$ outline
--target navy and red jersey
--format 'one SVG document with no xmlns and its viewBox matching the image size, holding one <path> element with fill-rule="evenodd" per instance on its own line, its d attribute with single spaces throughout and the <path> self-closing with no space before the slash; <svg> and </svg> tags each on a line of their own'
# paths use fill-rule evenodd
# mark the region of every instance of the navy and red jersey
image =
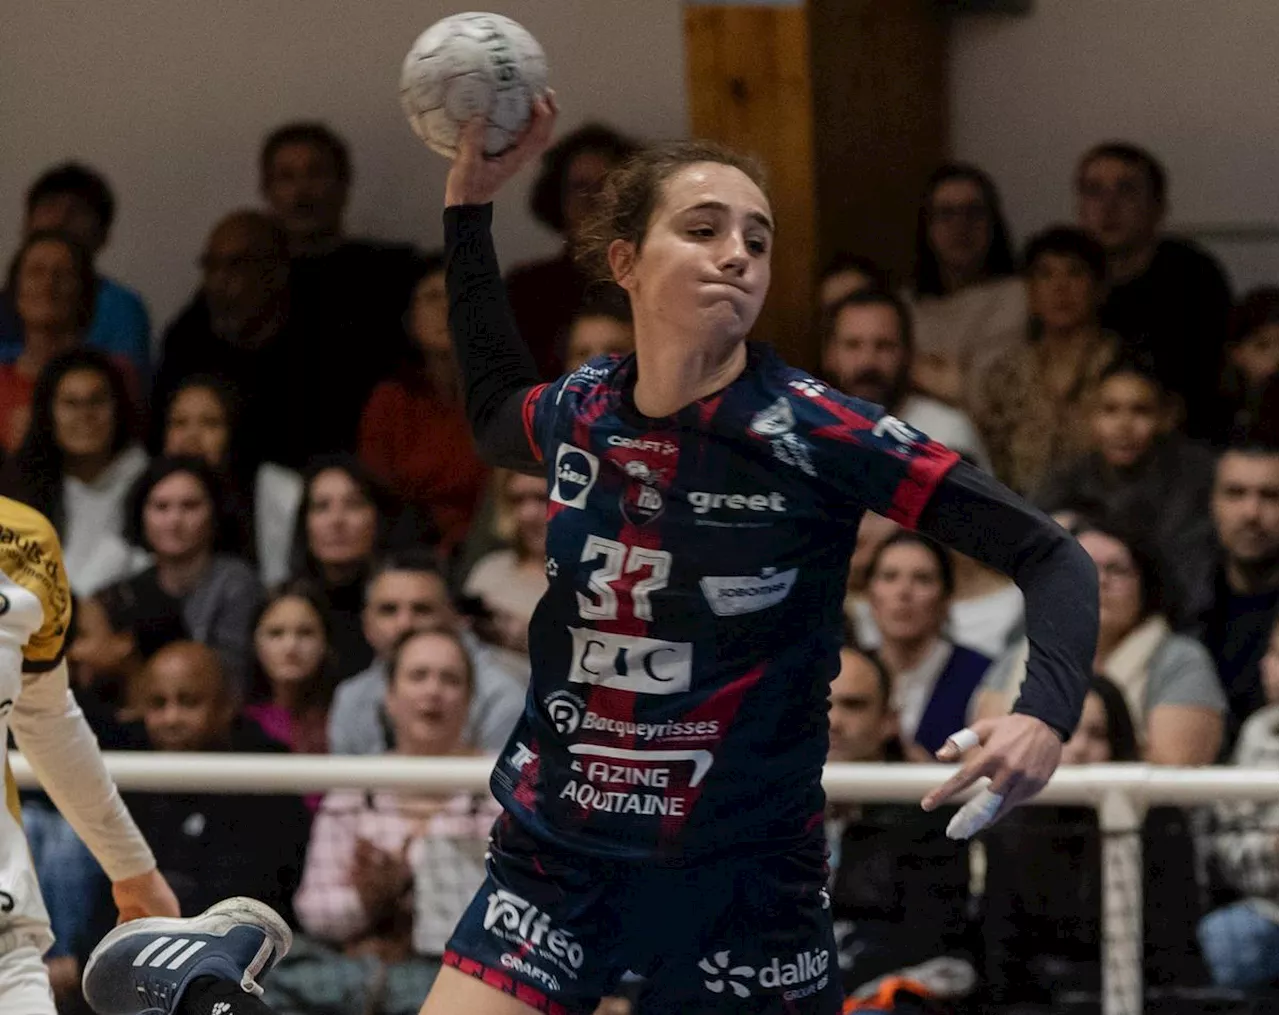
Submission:
<svg viewBox="0 0 1280 1015">
<path fill-rule="evenodd" d="M 515 818 L 537 836 L 569 849 L 617 859 L 685 859 L 795 845 L 819 824 L 824 800 L 820 782 L 828 744 L 828 687 L 838 668 L 847 574 L 858 523 L 869 510 L 911 527 L 958 456 L 876 406 L 845 396 L 752 343 L 745 371 L 725 389 L 660 420 L 639 415 L 628 393 L 634 383 L 635 357 L 595 359 L 557 382 L 532 388 L 524 401 L 524 430 L 548 480 L 547 591 L 532 619 L 528 636 L 533 669 L 527 708 L 494 772 L 493 791 Z"/>
</svg>

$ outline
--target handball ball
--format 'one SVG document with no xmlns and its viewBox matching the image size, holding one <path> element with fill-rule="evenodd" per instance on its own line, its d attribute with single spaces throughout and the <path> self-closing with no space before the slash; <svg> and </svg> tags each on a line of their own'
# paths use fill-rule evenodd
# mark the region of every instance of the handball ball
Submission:
<svg viewBox="0 0 1280 1015">
<path fill-rule="evenodd" d="M 400 86 L 401 102 L 414 132 L 433 150 L 451 159 L 456 155 L 460 131 L 469 120 L 478 115 L 486 117 L 485 154 L 496 155 L 510 148 L 530 118 L 532 101 L 546 90 L 547 63 L 541 46 L 525 28 L 509 18 L 490 13 L 470 12 L 452 15 L 431 26 L 415 41 L 404 62 Z"/>
</svg>

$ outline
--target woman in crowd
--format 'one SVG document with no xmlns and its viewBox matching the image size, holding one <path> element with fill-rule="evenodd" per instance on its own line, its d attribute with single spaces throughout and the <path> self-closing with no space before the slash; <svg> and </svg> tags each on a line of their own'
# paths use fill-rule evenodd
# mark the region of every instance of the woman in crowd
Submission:
<svg viewBox="0 0 1280 1015">
<path fill-rule="evenodd" d="M 461 382 L 449 333 L 443 257 L 433 254 L 415 288 L 406 323 L 416 356 L 402 371 L 400 377 L 378 384 L 365 408 L 359 432 L 359 456 L 367 467 L 408 503 L 431 517 L 440 533 L 442 555 L 447 557 L 466 536 L 488 481 L 488 469 L 477 456 L 464 409 Z"/>
<path fill-rule="evenodd" d="M 574 260 L 572 249 L 575 235 L 596 205 L 607 173 L 635 153 L 637 144 L 607 126 L 589 123 L 568 134 L 542 155 L 541 170 L 530 194 L 530 210 L 535 220 L 563 238 L 564 245 L 557 257 L 516 267 L 507 276 L 507 292 L 518 330 L 533 354 L 540 375 L 548 381 L 561 373 L 566 351 L 558 344 L 574 314 L 587 299 L 592 287 Z"/>
<path fill-rule="evenodd" d="M 1172 632 L 1165 609 L 1165 588 L 1157 556 L 1143 542 L 1106 525 L 1084 521 L 1075 534 L 1097 566 L 1099 578 L 1100 626 L 1094 669 L 1121 688 L 1136 726 L 1140 754 L 1149 764 L 1202 765 L 1215 761 L 1222 739 L 1226 700 L 1207 650 L 1194 639 Z M 980 716 L 987 717 L 1006 713 L 1021 684 L 1026 647 L 1025 642 L 992 670 L 974 706 Z"/>
<path fill-rule="evenodd" d="M 330 622 L 330 643 L 339 679 L 365 670 L 373 660 L 373 652 L 364 637 L 362 618 L 365 579 L 375 558 L 394 545 L 420 540 L 413 514 L 404 514 L 381 485 L 354 455 L 334 455 L 314 459 L 304 477 L 304 493 L 291 547 L 292 576 L 310 580 L 319 591 Z"/>
<path fill-rule="evenodd" d="M 951 734 L 964 727 L 969 702 L 991 664 L 991 659 L 951 641 L 944 631 L 955 583 L 951 559 L 946 550 L 919 534 L 904 530 L 892 534 L 878 549 L 869 565 L 867 592 L 871 614 L 881 638 L 877 652 L 893 679 L 892 701 L 899 718 L 901 740 L 910 759 L 929 760 Z"/>
<path fill-rule="evenodd" d="M 490 552 L 475 565 L 465 583 L 464 594 L 481 599 L 493 617 L 497 644 L 524 657 L 528 654 L 528 625 L 534 609 L 547 589 L 546 562 L 547 482 L 544 478 L 525 475 L 505 469 L 496 471 L 494 479 L 497 504 L 494 530 L 507 547 Z"/>
<path fill-rule="evenodd" d="M 256 562 L 262 583 L 270 588 L 286 579 L 289 572 L 289 547 L 302 497 L 302 479 L 295 471 L 269 461 L 247 469 L 242 465 L 253 457 L 243 453 L 243 444 L 252 437 L 239 432 L 237 407 L 231 391 L 221 381 L 209 376 L 193 376 L 178 383 L 165 407 L 163 434 L 163 453 L 170 456 L 188 455 L 202 458 L 223 478 L 227 512 L 236 524 L 235 543 L 246 558 Z"/>
<path fill-rule="evenodd" d="M 74 592 L 85 596 L 134 572 L 140 566 L 137 556 L 123 539 L 125 504 L 131 486 L 147 466 L 147 454 L 133 441 L 133 411 L 124 377 L 118 367 L 100 351 L 77 347 L 54 358 L 42 372 L 34 390 L 30 423 L 23 440 L 3 471 L 3 492 L 36 508 L 52 521 L 62 540 L 64 561 Z"/>
<path fill-rule="evenodd" d="M 0 365 L 0 446 L 11 452 L 21 445 L 26 432 L 37 378 L 54 358 L 80 344 L 91 322 L 97 283 L 89 254 L 68 236 L 57 232 L 41 231 L 30 234 L 20 246 L 9 267 L 6 285 L 22 330 L 23 349 L 14 362 Z"/>
<path fill-rule="evenodd" d="M 315 991 L 342 990 L 347 1010 L 414 1015 L 437 972 L 448 936 L 483 878 L 483 859 L 489 830 L 500 809 L 487 793 L 422 794 L 337 791 L 327 794 L 316 817 L 295 907 L 301 926 L 314 941 L 302 940 L 273 976 L 267 997 L 283 1011 L 301 1005 L 332 1004 L 337 998 L 315 996 Z M 390 680 L 385 707 L 398 757 L 433 757 L 469 755 L 463 736 L 473 687 L 472 669 L 466 651 L 456 635 L 439 627 L 410 632 L 396 645 L 389 663 Z M 333 975 L 318 981 L 307 973 L 322 962 Z"/>
<path fill-rule="evenodd" d="M 1236 308 L 1232 320 L 1231 336 L 1226 351 L 1226 361 L 1212 415 L 1208 436 L 1217 446 L 1225 445 L 1243 436 L 1273 444 L 1277 443 L 1277 378 L 1280 368 L 1280 298 L 1276 286 L 1263 286 L 1251 290 Z"/>
<path fill-rule="evenodd" d="M 966 164 L 947 164 L 936 170 L 927 183 L 917 219 L 915 278 L 908 297 L 912 307 L 915 348 L 912 380 L 921 391 L 955 405 L 963 403 L 968 377 L 979 354 L 1007 341 L 1025 319 L 1025 292 L 1015 274 L 1010 242 L 995 184 L 984 171 Z"/>
<path fill-rule="evenodd" d="M 154 460 L 132 490 L 126 535 L 132 544 L 152 554 L 152 567 L 110 588 L 110 594 L 119 596 L 137 637 L 146 638 L 154 629 L 171 627 L 179 619 L 189 639 L 207 645 L 218 653 L 229 685 L 238 697 L 245 690 L 252 652 L 252 620 L 262 599 L 262 587 L 252 569 L 243 560 L 222 551 L 227 526 L 218 507 L 222 502 L 218 478 L 202 458 L 161 458 Z"/>
<path fill-rule="evenodd" d="M 254 621 L 253 632 L 255 661 L 246 699 L 245 714 L 257 722 L 268 735 L 297 753 L 327 753 L 326 725 L 336 680 L 334 663 L 329 647 L 328 622 L 323 602 L 306 583 L 288 583 L 269 596 Z"/>
<path fill-rule="evenodd" d="M 1034 237 L 1027 246 L 1024 269 L 1030 318 L 1021 340 L 999 352 L 974 369 L 978 379 L 971 412 L 984 437 L 997 477 L 1016 491 L 1027 494 L 1039 488 L 1051 464 L 1088 449 L 1088 411 L 1091 396 L 1105 367 L 1116 357 L 1118 340 L 1099 326 L 1098 317 L 1106 280 L 1106 257 L 1099 244 L 1078 230 L 1056 226 Z"/>
</svg>

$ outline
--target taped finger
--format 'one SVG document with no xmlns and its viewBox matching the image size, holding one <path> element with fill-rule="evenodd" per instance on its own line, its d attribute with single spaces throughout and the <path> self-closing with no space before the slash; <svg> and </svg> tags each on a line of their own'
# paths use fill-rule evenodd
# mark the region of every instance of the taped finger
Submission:
<svg viewBox="0 0 1280 1015">
<path fill-rule="evenodd" d="M 968 726 L 947 737 L 947 742 L 953 745 L 958 753 L 962 754 L 980 744 L 980 739 L 977 733 Z"/>
<path fill-rule="evenodd" d="M 1004 795 L 984 788 L 960 809 L 947 825 L 946 836 L 952 840 L 967 839 L 992 823 L 1004 802 Z"/>
</svg>

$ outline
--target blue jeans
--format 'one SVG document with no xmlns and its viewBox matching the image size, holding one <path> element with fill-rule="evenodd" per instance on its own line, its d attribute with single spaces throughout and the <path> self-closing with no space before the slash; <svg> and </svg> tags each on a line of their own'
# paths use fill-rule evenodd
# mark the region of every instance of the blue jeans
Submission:
<svg viewBox="0 0 1280 1015">
<path fill-rule="evenodd" d="M 77 946 L 88 932 L 98 898 L 108 887 L 107 876 L 64 818 L 51 806 L 27 802 L 22 809 L 23 823 L 43 898 L 56 941 L 47 954 L 49 958 L 76 954 Z"/>
<path fill-rule="evenodd" d="M 1280 926 L 1245 900 L 1208 913 L 1199 923 L 1197 934 L 1205 960 L 1216 985 L 1238 988 L 1259 986 L 1276 980 L 1278 975 L 1278 948 L 1280 944 Z"/>
</svg>

